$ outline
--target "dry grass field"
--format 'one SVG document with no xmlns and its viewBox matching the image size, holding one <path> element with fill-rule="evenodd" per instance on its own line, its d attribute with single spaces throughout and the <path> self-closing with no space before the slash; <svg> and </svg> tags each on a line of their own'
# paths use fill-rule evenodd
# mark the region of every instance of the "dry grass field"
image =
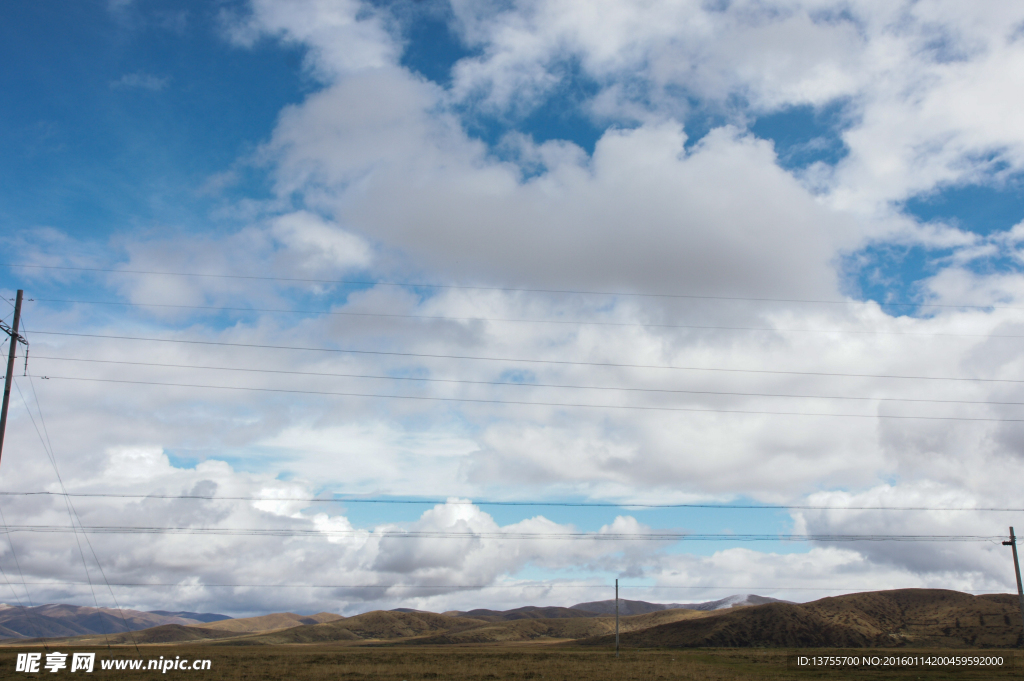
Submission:
<svg viewBox="0 0 1024 681">
<path fill-rule="evenodd" d="M 166 674 L 152 671 L 100 671 L 99 660 L 107 656 L 134 658 L 134 648 L 115 647 L 111 653 L 98 649 L 96 672 L 83 678 L 116 678 L 140 680 L 186 678 L 216 681 L 500 681 L 658 681 L 695 680 L 699 681 L 837 679 L 951 680 L 1024 678 L 1024 652 L 987 650 L 985 654 L 1017 655 L 1014 669 L 978 670 L 909 669 L 897 671 L 810 671 L 789 669 L 786 657 L 791 653 L 809 654 L 818 653 L 835 654 L 840 651 L 761 649 L 624 650 L 617 660 L 609 649 L 543 644 L 492 646 L 399 647 L 377 648 L 317 645 L 253 646 L 179 644 L 174 646 L 142 646 L 142 658 L 173 657 L 212 659 L 211 671 L 171 671 Z M 14 671 L 17 648 L 0 650 L 0 678 L 57 678 L 69 673 L 28 675 Z M 901 654 L 936 653 L 935 648 L 924 651 L 901 650 Z M 863 650 L 849 650 L 848 654 L 864 654 Z"/>
</svg>

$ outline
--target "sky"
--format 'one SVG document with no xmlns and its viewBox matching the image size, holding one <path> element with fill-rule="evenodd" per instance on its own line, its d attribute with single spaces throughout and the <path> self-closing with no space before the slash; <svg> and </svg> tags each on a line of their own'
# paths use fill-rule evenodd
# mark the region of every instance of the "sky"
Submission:
<svg viewBox="0 0 1024 681">
<path fill-rule="evenodd" d="M 30 356 L 19 350 L 0 472 L 2 600 L 253 614 L 565 605 L 612 597 L 615 578 L 629 599 L 688 604 L 746 592 L 798 601 L 863 590 L 924 587 L 987 593 L 1014 590 L 1012 559 L 1000 540 L 1020 517 L 1024 466 L 1024 130 L 1024 5 L 1008 2 L 833 0 L 266 0 L 41 2 L 0 7 L 0 277 L 3 298 L 25 291 L 22 321 Z"/>
</svg>

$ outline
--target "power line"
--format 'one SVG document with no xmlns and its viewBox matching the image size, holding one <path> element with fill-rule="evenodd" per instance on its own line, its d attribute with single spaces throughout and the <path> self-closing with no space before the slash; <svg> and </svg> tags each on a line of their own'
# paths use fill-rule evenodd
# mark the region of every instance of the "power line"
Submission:
<svg viewBox="0 0 1024 681">
<path fill-rule="evenodd" d="M 30 608 L 32 608 L 32 601 L 30 592 L 24 578 L 24 575 L 14 547 L 14 542 L 9 538 L 8 545 L 11 551 L 25 594 L 27 600 Z M 11 590 L 20 607 L 24 610 L 25 607 L 17 591 L 5 572 L 0 569 L 3 574 L 5 580 L 11 588 Z M 27 610 L 30 622 L 35 628 L 37 635 L 42 631 L 36 621 L 35 623 L 32 613 Z M 0 522 L 2 525 L 1 530 L 6 527 L 6 520 L 0 508 Z M 44 648 L 49 652 L 49 648 L 44 644 Z"/>
<path fill-rule="evenodd" d="M 291 346 L 219 341 L 208 341 L 97 334 L 45 331 L 36 330 L 34 334 L 74 337 L 200 345 L 300 351 L 421 358 L 428 359 L 447 359 L 557 365 L 566 366 L 585 366 L 619 368 L 662 369 L 669 370 L 692 371 L 833 377 L 901 379 L 908 380 L 954 381 L 1005 383 L 1024 383 L 1024 379 L 1012 379 L 922 376 L 887 374 L 866 374 L 730 368 L 665 365 L 652 365 L 583 361 L 455 355 L 341 348 L 329 348 L 305 346 Z"/>
<path fill-rule="evenodd" d="M 68 493 L 40 491 L 36 492 L 0 492 L 0 496 L 68 496 L 78 498 L 107 498 L 130 499 L 231 501 L 262 502 L 306 502 L 417 505 L 457 505 L 531 507 L 587 507 L 612 508 L 695 509 L 766 510 L 813 510 L 836 511 L 863 510 L 949 512 L 1024 512 L 1024 508 L 1000 507 L 943 507 L 909 506 L 840 506 L 769 504 L 734 504 L 688 503 L 664 504 L 637 502 L 575 502 L 553 501 L 518 501 L 427 499 L 403 499 L 352 497 L 277 497 L 180 495 L 96 493 Z"/>
<path fill-rule="evenodd" d="M 140 270 L 0 263 L 1 267 L 124 274 L 134 274 L 244 280 L 263 281 L 274 281 L 327 284 L 353 286 L 380 286 L 448 290 L 466 290 L 531 293 L 684 299 L 729 301 L 803 303 L 837 305 L 863 305 L 862 301 L 826 299 L 800 299 L 724 296 L 666 293 L 650 293 L 527 288 L 398 282 L 374 280 L 342 280 L 244 275 L 177 272 Z M 971 309 L 1023 309 L 1019 307 L 987 305 L 960 305 L 925 303 L 884 303 L 891 307 Z"/>
<path fill-rule="evenodd" d="M 553 589 L 576 589 L 605 590 L 609 587 L 605 584 L 555 584 L 541 583 L 519 584 L 381 584 L 377 583 L 361 584 L 314 584 L 262 583 L 207 583 L 197 584 L 189 583 L 125 582 L 119 583 L 111 582 L 111 586 L 120 587 L 142 587 L 213 588 L 271 588 L 364 589 L 392 589 L 403 588 L 414 589 L 467 590 L 532 588 L 548 590 Z M 870 592 L 877 587 L 809 587 L 730 585 L 633 585 L 621 584 L 620 589 L 654 590 L 723 590 L 800 591 L 834 591 Z M 21 584 L 55 586 L 84 586 L 85 583 L 66 581 L 44 581 L 42 582 L 15 582 Z"/>
<path fill-rule="evenodd" d="M 45 379 L 170 387 L 175 387 L 294 394 L 385 399 L 522 406 L 542 406 L 547 407 L 672 412 L 788 416 L 913 420 L 1011 423 L 1024 422 L 1024 418 L 1000 418 L 947 416 L 830 413 L 750 410 L 715 409 L 690 407 L 671 407 L 632 405 L 610 405 L 579 403 L 484 399 L 455 397 L 419 396 L 350 392 L 226 386 L 94 378 L 57 376 L 40 376 Z"/>
<path fill-rule="evenodd" d="M 607 590 L 607 584 L 400 584 L 231 584 L 195 584 L 176 582 L 111 582 L 111 587 L 174 587 L 183 589 L 210 588 L 235 589 L 449 589 L 453 590 L 468 589 L 478 590 L 487 589 L 595 589 Z M 676 591 L 704 591 L 730 589 L 737 591 L 847 591 L 857 592 L 872 591 L 875 587 L 781 587 L 721 585 L 694 586 L 622 584 L 619 589 L 641 589 L 647 591 L 671 590 Z M 15 582 L 15 584 L 22 584 L 48 586 L 85 586 L 85 582 Z"/>
<path fill-rule="evenodd" d="M 20 388 L 19 382 L 15 380 L 15 385 L 21 398 L 43 448 L 54 470 L 62 492 L 67 493 L 63 483 L 53 455 L 52 446 L 49 441 L 48 432 L 45 439 L 37 424 L 29 404 Z M 72 530 L 81 559 L 89 588 L 96 607 L 100 607 L 95 588 L 84 553 L 79 533 L 75 527 L 70 498 L 65 496 L 64 500 L 69 519 L 72 524 Z M 109 642 L 104 632 L 104 638 L 109 650 Z M 43 422 L 42 413 L 40 409 L 40 422 Z M 39 403 L 36 395 L 36 404 L 38 409 Z M 13 546 L 13 541 L 9 543 Z"/>
<path fill-rule="evenodd" d="M 579 320 L 473 317 L 464 317 L 324 310 L 207 306 L 129 302 L 93 301 L 35 298 L 36 302 L 136 307 L 149 307 L 227 312 L 305 314 L 332 316 L 409 319 L 428 321 L 543 324 L 587 326 L 661 328 L 700 330 L 752 331 L 782 333 L 802 333 L 944 337 L 1021 339 L 1024 335 L 1014 334 L 955 333 L 834 329 L 790 329 L 771 327 L 731 326 L 676 324 Z"/>
<path fill-rule="evenodd" d="M 594 541 L 656 541 L 660 542 L 691 541 L 757 542 L 765 541 L 804 542 L 983 542 L 1001 541 L 1004 535 L 891 535 L 869 534 L 813 534 L 801 535 L 657 532 L 645 533 L 609 533 L 575 532 L 546 533 L 518 532 L 393 531 L 373 532 L 362 530 L 333 530 L 286 528 L 212 528 L 176 527 L 108 526 L 8 525 L 5 532 L 52 533 L 82 532 L 96 534 L 138 535 L 143 534 L 215 536 L 320 537 L 347 537 L 363 539 L 484 539 L 517 540 Z"/>
<path fill-rule="evenodd" d="M 614 391 L 652 393 L 804 399 L 828 399 L 835 400 L 985 405 L 990 406 L 1007 406 L 1024 405 L 1024 401 L 990 401 L 848 396 L 809 395 L 676 389 L 561 384 L 531 383 L 508 381 L 488 381 L 400 376 L 301 371 L 177 364 L 44 356 L 35 355 L 34 359 L 166 368 L 211 370 L 254 373 L 345 378 L 475 385 Z"/>
<path fill-rule="evenodd" d="M 45 421 L 34 385 L 30 377 L 30 384 L 43 431 L 40 436 L 38 427 L 36 431 L 51 463 L 64 497 L 72 527 L 80 552 L 82 551 L 78 533 L 75 529 L 75 522 L 77 519 L 78 527 L 82 525 L 81 519 L 70 498 L 66 494 L 66 490 L 56 462 L 56 456 L 46 428 Z M 87 534 L 83 533 L 84 538 L 99 571 L 125 627 L 130 630 L 121 608 L 109 584 L 97 554 Z M 82 552 L 82 558 L 87 578 L 91 586 L 92 582 L 85 559 L 84 552 Z M 18 391 L 31 417 L 31 410 L 18 385 Z M 137 654 L 139 650 L 133 635 L 129 633 Z M 96 606 L 100 607 L 97 599 Z M 109 641 L 107 641 L 108 649 L 110 646 Z M 95 590 L 93 594 L 95 601 Z M 45 435 L 45 442 L 42 436 Z M 106 632 L 104 636 L 106 641 Z"/>
</svg>

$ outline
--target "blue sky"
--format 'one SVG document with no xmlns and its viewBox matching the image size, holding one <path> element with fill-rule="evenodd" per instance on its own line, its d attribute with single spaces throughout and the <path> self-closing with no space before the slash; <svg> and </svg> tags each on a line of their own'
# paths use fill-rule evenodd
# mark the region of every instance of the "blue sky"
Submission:
<svg viewBox="0 0 1024 681">
<path fill-rule="evenodd" d="M 186 229 L 208 222 L 207 215 L 216 204 L 203 190 L 210 177 L 240 166 L 246 178 L 245 195 L 259 194 L 265 181 L 258 172 L 245 172 L 246 158 L 269 135 L 281 107 L 298 101 L 313 85 L 302 73 L 302 50 L 268 42 L 248 50 L 234 49 L 219 37 L 216 27 L 217 8 L 208 4 L 154 3 L 111 11 L 103 2 L 86 2 L 69 8 L 50 3 L 5 7 L 3 51 L 5 62 L 24 66 L 4 72 L 3 120 L 5 219 L 24 228 L 41 224 L 58 225 L 75 236 L 104 237 L 119 230 L 166 225 Z"/>
<path fill-rule="evenodd" d="M 484 6 L 459 1 L 171 3 L 138 1 L 16 4 L 0 9 L 0 55 L 10 67 L 0 77 L 0 207 L 4 296 L 25 288 L 34 380 L 40 404 L 16 403 L 4 459 L 11 489 L 51 489 L 55 483 L 28 414 L 44 410 L 68 490 L 181 494 L 211 486 L 234 496 L 368 495 L 373 498 L 768 504 L 776 510 L 481 506 L 303 505 L 297 502 L 174 506 L 179 523 L 225 527 L 344 528 L 355 535 L 303 544 L 301 561 L 383 584 L 489 583 L 488 593 L 357 599 L 334 593 L 336 610 L 521 605 L 515 580 L 575 579 L 708 588 L 708 598 L 773 584 L 790 599 L 848 587 L 941 586 L 984 592 L 1009 585 L 1000 555 L 983 546 L 959 555 L 936 547 L 927 565 L 902 547 L 781 542 L 684 542 L 673 546 L 528 540 L 521 546 L 480 538 L 458 555 L 425 542 L 372 538 L 386 528 L 612 532 L 685 531 L 723 534 L 997 532 L 1006 514 L 919 514 L 789 510 L 792 505 L 1012 505 L 1020 442 L 1015 385 L 986 379 L 1024 376 L 1013 338 L 1020 325 L 1024 134 L 1016 125 L 1015 80 L 1022 47 L 1002 30 L 1022 19 L 1010 8 L 962 10 L 940 1 L 885 9 L 864 1 L 839 14 L 829 2 L 774 3 L 774 12 L 747 15 L 747 2 L 712 8 L 612 0 L 596 14 L 565 0 Z M 175 564 L 173 538 L 146 538 L 117 569 L 126 580 L 149 563 L 168 581 L 289 580 L 297 557 L 266 540 L 203 538 L 239 559 L 216 569 L 203 557 Z M 318 604 L 219 591 L 176 606 L 165 592 L 131 592 L 138 607 L 200 607 L 222 611 L 323 610 Z M 60 558 L 60 544 L 40 541 L 18 549 L 40 577 L 71 578 L 81 566 Z M 57 509 L 14 498 L 7 512 L 25 522 L 63 523 Z M 92 523 L 119 523 L 128 511 L 106 501 L 81 502 Z M 170 511 L 151 500 L 131 512 L 159 523 Z M 281 555 L 254 569 L 252 556 Z M 38 597 L 81 599 L 73 590 Z"/>
<path fill-rule="evenodd" d="M 242 50 L 224 40 L 223 13 L 243 6 L 146 2 L 114 6 L 92 1 L 69 10 L 46 4 L 5 8 L 3 51 L 7 62 L 25 65 L 5 73 L 3 112 L 3 217 L 12 228 L 27 229 L 41 225 L 57 226 L 67 234 L 92 240 L 131 230 L 190 230 L 229 229 L 235 224 L 214 213 L 224 201 L 268 197 L 267 171 L 253 156 L 271 135 L 280 110 L 323 86 L 303 65 L 304 46 L 265 38 Z M 712 127 L 733 123 L 772 143 L 782 167 L 797 172 L 816 162 L 833 166 L 848 154 L 842 133 L 857 121 L 850 102 L 840 98 L 820 106 L 795 105 L 762 112 L 734 103 L 693 102 L 682 122 L 693 145 Z M 527 111 L 482 114 L 470 105 L 460 107 L 464 129 L 501 156 L 500 138 L 514 129 L 536 141 L 568 140 L 590 153 L 608 124 L 588 116 L 581 106 L 601 89 L 572 60 L 559 67 L 559 85 Z M 1024 215 L 1024 202 L 1017 173 L 997 164 L 991 172 L 959 182 L 934 186 L 896 202 L 896 209 L 915 221 L 951 224 L 964 231 L 985 236 L 1011 229 Z M 443 87 L 451 87 L 452 67 L 480 50 L 461 41 L 452 12 L 438 3 L 383 3 L 376 6 L 396 10 L 393 29 L 402 41 L 401 65 Z M 847 271 L 850 294 L 889 303 L 895 290 L 910 303 L 915 300 L 915 283 L 934 274 L 933 261 L 948 255 L 948 249 L 909 248 L 889 249 L 881 245 L 857 250 L 857 266 Z M 986 268 L 1015 269 L 1011 261 L 985 263 Z M 885 287 L 872 283 L 870 276 L 884 270 Z"/>
</svg>

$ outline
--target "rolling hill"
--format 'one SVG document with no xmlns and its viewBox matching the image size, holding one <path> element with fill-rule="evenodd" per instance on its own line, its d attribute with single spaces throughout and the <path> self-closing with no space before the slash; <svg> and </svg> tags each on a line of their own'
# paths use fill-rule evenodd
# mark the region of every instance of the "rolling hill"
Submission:
<svg viewBox="0 0 1024 681">
<path fill-rule="evenodd" d="M 199 622 L 207 623 L 232 619 L 228 616 L 214 613 L 199 613 L 183 611 L 174 612 L 159 610 L 149 611 L 149 613 L 168 617 L 190 619 Z"/>
<path fill-rule="evenodd" d="M 1021 644 L 1022 634 L 1017 598 L 1003 594 L 977 596 L 948 590 L 906 589 L 836 596 L 802 604 L 778 601 L 755 605 L 737 605 L 750 597 L 723 599 L 717 609 L 660 609 L 620 618 L 621 644 L 628 648 L 663 647 L 842 647 L 1008 647 Z M 78 636 L 59 640 L 80 645 L 111 643 L 204 643 L 216 645 L 277 645 L 299 643 L 335 643 L 341 645 L 439 645 L 569 643 L 592 646 L 612 646 L 615 617 L 572 608 L 529 606 L 506 611 L 480 609 L 440 614 L 408 609 L 369 612 L 346 618 L 329 613 L 307 616 L 285 613 L 235 620 L 186 624 L 169 623 L 128 634 Z"/>
<path fill-rule="evenodd" d="M 163 611 L 149 612 L 126 609 L 122 610 L 58 604 L 52 604 L 30 607 L 1 604 L 0 609 L 0 637 L 12 638 L 61 637 L 95 634 L 109 634 L 127 631 L 136 631 L 167 624 L 182 625 L 201 624 L 218 620 L 229 620 L 227 616 L 212 613 L 170 612 Z"/>
<path fill-rule="evenodd" d="M 683 609 L 690 610 L 709 611 L 753 605 L 759 605 L 775 602 L 782 602 L 777 599 L 750 594 L 732 596 L 719 600 L 697 603 L 683 603 L 661 604 L 643 601 L 619 600 L 619 609 L 620 615 L 635 615 L 666 610 Z M 613 615 L 615 611 L 615 599 L 576 604 L 571 609 L 607 615 Z"/>
<path fill-rule="evenodd" d="M 375 611 L 333 622 L 278 631 L 246 638 L 246 644 L 315 643 L 342 641 L 354 643 L 433 645 L 437 644 L 498 643 L 542 641 L 567 641 L 597 636 L 614 631 L 614 618 L 604 616 L 543 618 L 539 617 L 487 620 L 422 612 Z M 693 617 L 705 617 L 706 612 L 674 610 L 621 618 L 620 631 L 628 631 Z"/>
<path fill-rule="evenodd" d="M 322 612 L 311 616 L 303 616 L 292 613 L 278 613 L 256 617 L 233 619 L 190 625 L 192 627 L 226 632 L 241 633 L 252 633 L 291 628 L 301 625 L 313 625 L 342 619 L 342 616 L 331 613 Z"/>
<path fill-rule="evenodd" d="M 598 616 L 599 613 L 586 611 L 578 608 L 552 607 L 525 606 L 520 608 L 504 611 L 499 611 L 484 609 L 476 609 L 469 611 L 454 611 L 443 614 L 460 617 L 465 617 L 487 621 L 510 621 L 524 619 L 553 619 L 591 617 Z"/>
<path fill-rule="evenodd" d="M 777 603 L 711 612 L 705 618 L 668 623 L 629 633 L 621 637 L 621 644 L 632 647 L 750 647 L 889 647 L 893 646 L 950 647 L 1006 647 L 1018 645 L 1022 635 L 1017 597 L 1002 594 L 977 596 L 953 591 L 929 589 L 905 589 L 901 590 L 862 593 L 826 598 L 805 604 Z M 611 641 L 607 635 L 584 641 L 592 645 L 607 645 Z"/>
<path fill-rule="evenodd" d="M 453 632 L 486 624 L 480 620 L 422 612 L 373 611 L 340 620 L 290 629 L 254 638 L 252 642 L 306 642 L 345 641 L 389 641 L 416 638 L 440 632 Z"/>
<path fill-rule="evenodd" d="M 615 633 L 615 617 L 599 616 L 584 617 L 534 618 L 490 622 L 480 626 L 469 627 L 459 631 L 449 631 L 405 642 L 411 644 L 421 645 L 474 643 L 478 644 L 571 641 Z M 642 630 L 659 624 L 706 616 L 704 612 L 685 610 L 667 610 L 620 618 L 620 632 Z"/>
</svg>

